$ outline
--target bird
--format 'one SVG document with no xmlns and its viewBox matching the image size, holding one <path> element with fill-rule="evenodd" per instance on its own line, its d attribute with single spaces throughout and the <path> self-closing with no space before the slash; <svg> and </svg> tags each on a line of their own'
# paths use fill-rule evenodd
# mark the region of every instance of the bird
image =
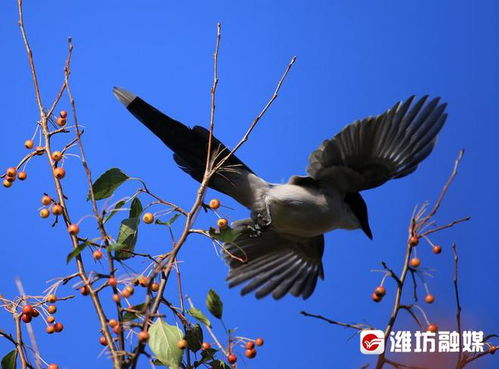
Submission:
<svg viewBox="0 0 499 369">
<path fill-rule="evenodd" d="M 324 234 L 337 229 L 362 230 L 369 239 L 374 238 L 369 223 L 367 205 L 359 192 L 375 188 L 390 180 L 407 176 L 416 170 L 419 165 L 432 151 L 447 117 L 446 104 L 438 97 L 431 99 L 426 95 L 418 99 L 414 96 L 399 102 L 379 115 L 356 120 L 331 138 L 325 140 L 309 156 L 305 175 L 292 175 L 287 183 L 277 184 L 268 182 L 260 177 L 236 156 L 232 155 L 212 177 L 207 186 L 231 197 L 250 210 L 250 218 L 232 222 L 232 228 L 239 235 L 234 242 L 227 243 L 225 259 L 229 267 L 227 281 L 230 288 L 243 284 L 241 295 L 254 292 L 257 299 L 270 295 L 277 300 L 288 294 L 306 299 L 314 292 L 318 279 L 325 279 L 322 260 L 324 249 Z M 200 126 L 189 127 L 163 113 L 136 95 L 122 88 L 114 87 L 113 92 L 117 99 L 142 123 L 173 151 L 173 158 L 180 168 L 201 183 L 205 171 L 210 130 Z M 210 156 L 214 166 L 231 151 L 213 135 Z"/>
</svg>

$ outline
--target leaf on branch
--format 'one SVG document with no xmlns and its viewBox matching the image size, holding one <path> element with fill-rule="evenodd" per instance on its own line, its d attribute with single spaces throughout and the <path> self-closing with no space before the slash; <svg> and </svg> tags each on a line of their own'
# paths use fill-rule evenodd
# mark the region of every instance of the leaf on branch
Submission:
<svg viewBox="0 0 499 369">
<path fill-rule="evenodd" d="M 17 349 L 14 349 L 4 356 L 1 361 L 1 368 L 4 369 L 16 369 L 17 353 Z"/>
<path fill-rule="evenodd" d="M 94 192 L 95 200 L 101 200 L 110 197 L 118 187 L 130 178 L 119 169 L 117 168 L 112 168 L 104 173 L 96 180 L 92 186 L 93 192 Z M 87 197 L 87 201 L 91 199 L 90 192 Z"/>
<path fill-rule="evenodd" d="M 229 227 L 226 228 L 221 230 L 217 230 L 213 228 L 209 228 L 209 233 L 211 237 L 224 243 L 230 244 L 234 244 L 235 242 L 242 232 L 241 230 L 237 230 Z"/>
<path fill-rule="evenodd" d="M 145 303 L 141 303 L 143 304 L 136 305 L 129 308 L 129 310 L 136 310 L 134 311 L 126 311 L 124 315 L 123 316 L 123 320 L 126 321 L 131 321 L 136 319 L 140 317 L 144 311 Z"/>
<path fill-rule="evenodd" d="M 214 360 L 211 364 L 210 369 L 230 369 L 230 366 L 229 366 L 224 362 L 220 360 Z"/>
<path fill-rule="evenodd" d="M 125 205 L 126 201 L 122 200 L 123 201 L 119 201 L 115 206 L 109 213 L 103 221 L 104 224 L 112 218 L 121 208 Z"/>
<path fill-rule="evenodd" d="M 74 258 L 80 254 L 90 243 L 88 241 L 84 241 L 86 242 L 81 243 L 67 255 L 66 262 L 67 263 L 68 263 Z"/>
<path fill-rule="evenodd" d="M 183 333 L 177 326 L 169 325 L 160 318 L 159 317 L 152 325 L 149 330 L 150 337 L 148 343 L 151 350 L 159 361 L 171 369 L 178 369 L 182 360 L 183 351 L 177 347 L 177 342 L 183 338 Z"/>
<path fill-rule="evenodd" d="M 132 202 L 130 211 L 129 216 L 129 218 L 139 218 L 143 210 L 143 207 L 139 199 L 136 196 Z"/>
<path fill-rule="evenodd" d="M 203 364 L 213 360 L 214 358 L 214 356 L 217 352 L 217 350 L 212 348 L 208 348 L 210 349 L 204 350 L 201 353 L 201 359 L 199 362 L 199 364 Z"/>
<path fill-rule="evenodd" d="M 133 256 L 129 251 L 134 251 L 137 240 L 138 233 L 139 217 L 135 218 L 129 218 L 125 219 L 121 222 L 119 234 L 117 240 L 115 244 L 109 246 L 109 249 L 115 251 L 115 259 L 120 260 L 128 259 Z"/>
<path fill-rule="evenodd" d="M 191 326 L 186 328 L 185 333 L 185 339 L 186 339 L 188 343 L 188 347 L 191 351 L 195 352 L 201 349 L 201 345 L 203 341 L 203 332 L 201 327 L 199 324 L 195 324 Z"/>
<path fill-rule="evenodd" d="M 158 219 L 156 219 L 155 224 L 170 226 L 176 221 L 179 216 L 180 218 L 180 214 L 177 213 L 166 222 L 161 221 Z"/>
<path fill-rule="evenodd" d="M 191 308 L 187 310 L 187 313 L 202 323 L 209 327 L 211 327 L 211 323 L 207 317 L 198 309 L 194 307 L 191 307 Z"/>
<path fill-rule="evenodd" d="M 220 319 L 222 318 L 223 308 L 223 304 L 220 298 L 216 292 L 212 289 L 210 289 L 207 296 L 206 300 L 206 304 L 211 314 L 217 318 Z"/>
</svg>

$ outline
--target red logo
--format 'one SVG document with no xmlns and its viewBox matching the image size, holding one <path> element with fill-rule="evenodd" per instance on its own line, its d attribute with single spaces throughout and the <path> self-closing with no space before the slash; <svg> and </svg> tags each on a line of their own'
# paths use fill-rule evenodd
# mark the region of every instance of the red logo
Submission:
<svg viewBox="0 0 499 369">
<path fill-rule="evenodd" d="M 375 351 L 379 346 L 383 340 L 382 338 L 378 338 L 378 336 L 374 334 L 371 333 L 364 336 L 362 340 L 362 346 L 368 351 Z"/>
</svg>

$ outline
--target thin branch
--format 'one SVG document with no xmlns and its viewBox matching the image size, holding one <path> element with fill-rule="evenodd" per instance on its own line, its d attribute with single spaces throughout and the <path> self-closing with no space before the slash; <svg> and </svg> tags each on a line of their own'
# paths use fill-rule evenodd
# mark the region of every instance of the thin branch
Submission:
<svg viewBox="0 0 499 369">
<path fill-rule="evenodd" d="M 461 307 L 459 294 L 458 283 L 458 262 L 459 260 L 457 252 L 456 244 L 453 243 L 452 247 L 454 258 L 454 272 L 453 281 L 456 300 L 457 311 L 456 313 L 457 329 L 460 338 L 461 336 L 461 313 L 462 309 Z M 458 362 L 461 362 L 462 356 L 462 344 L 460 339 L 459 345 Z"/>
<path fill-rule="evenodd" d="M 302 311 L 299 313 L 307 317 L 310 317 L 325 321 L 326 322 L 330 324 L 341 326 L 354 329 L 359 330 L 359 331 L 367 328 L 373 328 L 367 325 L 357 323 L 353 324 L 341 322 L 327 318 L 321 315 L 314 314 L 308 313 L 304 311 Z"/>
</svg>

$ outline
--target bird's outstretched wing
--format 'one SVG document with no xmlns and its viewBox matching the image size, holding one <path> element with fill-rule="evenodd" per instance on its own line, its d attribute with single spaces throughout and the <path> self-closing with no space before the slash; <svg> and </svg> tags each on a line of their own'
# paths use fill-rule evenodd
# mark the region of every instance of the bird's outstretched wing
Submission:
<svg viewBox="0 0 499 369">
<path fill-rule="evenodd" d="M 248 281 L 241 291 L 242 296 L 256 290 L 255 296 L 259 299 L 271 294 L 274 299 L 279 299 L 288 293 L 296 297 L 300 296 L 306 299 L 311 295 L 315 288 L 318 278 L 324 279 L 322 263 L 322 258 L 324 247 L 324 235 L 306 239 L 278 234 L 270 228 L 262 232 L 260 236 L 255 237 L 248 228 L 255 223 L 250 219 L 234 222 L 233 228 L 243 232 L 236 240 L 234 244 L 226 244 L 227 252 L 233 255 L 226 254 L 225 257 L 230 267 L 227 279 L 230 288 Z M 243 259 L 244 263 L 233 256 Z"/>
<path fill-rule="evenodd" d="M 393 107 L 377 117 L 369 117 L 355 122 L 345 127 L 341 132 L 331 139 L 324 141 L 321 146 L 310 155 L 307 170 L 310 177 L 322 183 L 328 183 L 347 193 L 360 191 L 376 187 L 391 179 L 403 177 L 413 172 L 421 161 L 425 159 L 431 152 L 436 142 L 437 136 L 445 122 L 447 115 L 445 111 L 446 103 L 439 104 L 440 99 L 436 98 L 428 102 L 428 96 L 423 97 L 413 104 L 414 96 L 403 102 L 396 103 Z"/>
<path fill-rule="evenodd" d="M 121 103 L 140 121 L 167 145 L 174 153 L 174 159 L 179 167 L 200 183 L 202 181 L 206 165 L 209 135 L 209 131 L 203 127 L 197 126 L 191 128 L 171 118 L 158 110 L 134 94 L 124 89 L 116 87 L 112 91 Z M 231 155 L 222 168 L 211 179 L 209 186 L 214 189 L 230 196 L 250 209 L 255 204 L 258 190 L 269 185 L 256 175 L 253 171 L 234 155 Z M 216 138 L 212 136 L 211 155 L 215 165 L 230 152 L 227 147 Z"/>
</svg>

